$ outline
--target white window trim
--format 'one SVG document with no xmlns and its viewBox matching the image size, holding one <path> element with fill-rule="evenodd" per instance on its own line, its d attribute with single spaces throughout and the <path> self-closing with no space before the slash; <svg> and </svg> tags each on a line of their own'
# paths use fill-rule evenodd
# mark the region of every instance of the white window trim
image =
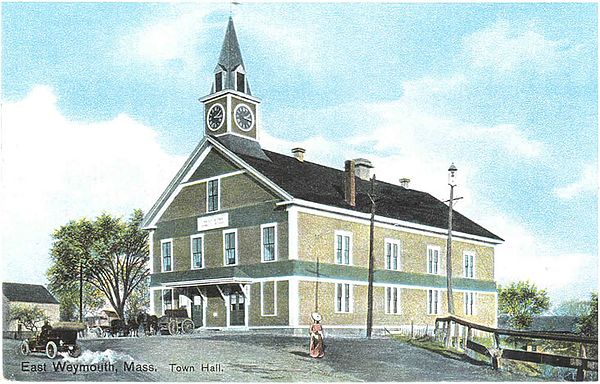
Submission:
<svg viewBox="0 0 600 384">
<path fill-rule="evenodd" d="M 463 276 L 464 278 L 475 279 L 476 277 L 476 267 L 475 269 L 476 261 L 476 253 L 473 251 L 464 251 L 463 254 Z M 468 256 L 472 256 L 472 264 L 473 276 L 471 277 L 467 277 L 466 275 L 465 260 Z"/>
<path fill-rule="evenodd" d="M 261 262 L 265 263 L 274 262 L 278 260 L 278 236 L 277 223 L 269 223 L 260 225 L 260 242 Z M 264 252 L 264 229 L 269 227 L 274 227 L 274 260 L 265 260 L 264 257 L 265 253 Z"/>
<path fill-rule="evenodd" d="M 150 230 L 149 233 L 148 237 L 149 253 L 149 270 L 150 274 L 154 274 L 154 265 L 155 261 L 154 256 L 154 234 L 155 230 Z"/>
<path fill-rule="evenodd" d="M 426 302 L 427 308 L 426 308 L 428 316 L 429 315 L 439 315 L 441 312 L 441 293 L 442 291 L 438 289 L 428 289 L 426 292 L 427 298 L 427 304 Z M 430 291 L 436 291 L 437 293 L 437 301 L 436 312 L 434 313 L 430 311 L 429 292 Z"/>
<path fill-rule="evenodd" d="M 237 266 L 239 262 L 239 257 L 240 257 L 239 253 L 238 240 L 238 233 L 237 229 L 231 229 L 229 230 L 224 230 L 222 240 L 223 238 L 223 265 L 227 267 L 233 266 Z M 225 235 L 230 233 L 234 233 L 235 235 L 235 263 L 233 264 L 227 264 L 226 253 L 226 248 Z"/>
<path fill-rule="evenodd" d="M 162 239 L 160 242 L 160 253 L 161 257 L 160 261 L 161 267 L 161 272 L 172 272 L 175 270 L 174 259 L 174 248 L 173 241 L 172 237 L 167 239 Z M 164 264 L 163 245 L 165 243 L 170 243 L 171 245 L 171 270 L 169 271 L 165 271 L 164 268 Z"/>
<path fill-rule="evenodd" d="M 384 296 L 385 300 L 384 305 L 384 310 L 385 314 L 396 315 L 400 315 L 402 314 L 401 303 L 401 287 L 389 285 L 384 287 Z M 388 292 L 388 288 L 395 289 L 396 289 L 397 293 L 396 300 L 397 312 L 395 312 L 395 313 L 391 311 L 391 307 L 388 306 L 389 301 Z"/>
<path fill-rule="evenodd" d="M 196 234 L 198 235 L 194 235 L 190 236 L 190 261 L 191 269 L 196 270 L 205 268 L 204 246 L 204 234 Z M 202 267 L 194 267 L 194 259 L 193 244 L 193 240 L 201 237 L 202 241 L 201 256 L 201 261 Z"/>
<path fill-rule="evenodd" d="M 260 294 L 261 316 L 264 317 L 273 317 L 277 316 L 277 281 L 272 281 L 273 283 L 273 301 L 274 299 L 273 306 L 273 314 L 265 314 L 264 307 L 264 293 L 263 295 L 264 284 L 268 282 L 269 281 L 261 281 L 260 284 Z"/>
<path fill-rule="evenodd" d="M 234 79 L 233 78 L 234 86 L 235 90 L 239 92 L 246 93 L 246 78 L 244 78 L 244 88 L 243 90 L 239 90 L 237 87 L 237 74 L 240 73 L 244 75 L 244 77 L 246 77 L 246 73 L 243 68 L 244 67 L 238 66 L 235 70 L 233 75 Z"/>
<path fill-rule="evenodd" d="M 384 241 L 384 269 L 388 270 L 392 270 L 401 271 L 402 269 L 401 257 L 402 253 L 401 243 L 400 240 L 396 239 L 389 238 L 385 238 Z M 386 255 L 387 248 L 387 244 L 397 245 L 398 249 L 397 262 L 397 268 L 395 269 L 390 268 L 388 269 L 386 264 L 387 262 L 387 253 Z"/>
<path fill-rule="evenodd" d="M 345 314 L 354 312 L 354 298 L 353 294 L 354 286 L 352 283 L 345 282 L 335 283 L 334 300 L 334 313 L 341 313 Z M 337 310 L 337 288 L 338 284 L 342 286 L 342 310 L 340 311 Z M 349 295 L 349 307 L 346 312 L 344 307 L 345 289 L 345 285 L 348 285 Z"/>
<path fill-rule="evenodd" d="M 221 209 L 221 177 L 215 177 L 206 180 L 206 212 L 209 213 L 219 212 Z M 217 209 L 212 211 L 209 211 L 209 183 L 216 180 L 217 182 L 218 192 L 217 205 Z"/>
<path fill-rule="evenodd" d="M 429 274 L 440 275 L 441 273 L 442 268 L 441 263 L 442 258 L 441 251 L 441 247 L 439 246 L 431 245 L 427 245 L 426 258 L 425 256 L 426 266 L 426 273 Z M 437 269 L 438 267 L 437 273 L 430 272 L 429 269 L 429 251 L 431 250 L 437 250 L 438 254 L 438 258 Z"/>
<path fill-rule="evenodd" d="M 345 231 L 341 230 L 335 230 L 334 233 L 333 250 L 334 264 L 339 265 L 348 265 L 353 266 L 353 236 L 352 232 Z M 342 254 L 342 263 L 340 264 L 337 263 L 337 236 L 345 236 L 349 237 L 349 264 L 345 264 L 343 261 L 343 251 Z M 344 243 L 342 240 L 342 251 L 343 249 Z"/>
<path fill-rule="evenodd" d="M 476 299 L 477 295 L 476 292 L 470 291 L 466 292 L 464 292 L 464 310 L 465 316 L 472 316 L 476 315 L 476 305 L 477 301 Z M 467 297 L 468 295 L 472 295 L 472 313 L 467 313 Z"/>
<path fill-rule="evenodd" d="M 214 73 L 216 74 L 214 75 L 219 75 L 217 74 L 221 75 L 221 89 L 217 90 L 216 87 L 216 76 L 215 77 L 213 80 L 215 81 L 215 92 L 220 92 L 224 90 L 225 89 L 224 84 L 225 82 L 224 75 L 223 71 L 219 71 Z"/>
</svg>

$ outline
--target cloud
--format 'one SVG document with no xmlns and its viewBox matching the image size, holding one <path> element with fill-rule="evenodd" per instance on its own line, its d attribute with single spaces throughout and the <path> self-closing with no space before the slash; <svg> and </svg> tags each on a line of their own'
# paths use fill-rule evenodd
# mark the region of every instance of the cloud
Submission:
<svg viewBox="0 0 600 384">
<path fill-rule="evenodd" d="M 69 120 L 58 110 L 53 90 L 44 86 L 36 86 L 23 100 L 4 104 L 2 114 L 2 203 L 2 252 L 5 265 L 4 276 L 28 282 L 33 277 L 43 276 L 49 264 L 47 256 L 51 241 L 50 234 L 56 228 L 72 219 L 95 216 L 104 211 L 117 215 L 129 215 L 135 207 L 147 211 L 185 159 L 167 154 L 159 145 L 156 131 L 122 114 L 107 122 L 82 123 Z"/>
<path fill-rule="evenodd" d="M 464 38 L 463 43 L 465 52 L 471 63 L 478 68 L 492 69 L 501 72 L 511 72 L 526 67 L 537 72 L 542 72 L 558 68 L 567 51 L 574 49 L 570 47 L 568 42 L 561 40 L 550 40 L 540 33 L 534 30 L 535 24 L 529 24 L 526 29 L 518 29 L 512 26 L 505 20 L 500 20 L 488 28 L 478 31 Z"/>
<path fill-rule="evenodd" d="M 593 164 L 586 164 L 583 168 L 577 180 L 571 183 L 554 189 L 554 194 L 561 199 L 566 200 L 572 200 L 586 193 L 597 193 L 598 187 L 597 165 Z"/>
<path fill-rule="evenodd" d="M 495 258 L 495 275 L 498 282 L 502 285 L 521 280 L 528 280 L 533 282 L 540 288 L 547 289 L 554 303 L 565 300 L 577 298 L 582 299 L 588 292 L 597 291 L 597 282 L 598 264 L 597 257 L 593 254 L 562 249 L 549 239 L 545 239 L 543 235 L 534 233 L 520 220 L 501 213 L 497 213 L 490 209 L 485 210 L 489 213 L 481 218 L 479 222 L 505 239 L 505 243 L 496 247 Z"/>
</svg>

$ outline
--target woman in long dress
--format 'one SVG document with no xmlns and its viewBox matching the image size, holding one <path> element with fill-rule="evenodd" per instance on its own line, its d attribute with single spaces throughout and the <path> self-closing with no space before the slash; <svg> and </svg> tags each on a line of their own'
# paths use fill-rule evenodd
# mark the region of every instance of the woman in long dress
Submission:
<svg viewBox="0 0 600 384">
<path fill-rule="evenodd" d="M 313 323 L 310 328 L 310 356 L 314 358 L 323 358 L 324 354 L 323 329 L 320 323 L 321 319 L 321 315 L 315 311 L 311 316 Z"/>
</svg>

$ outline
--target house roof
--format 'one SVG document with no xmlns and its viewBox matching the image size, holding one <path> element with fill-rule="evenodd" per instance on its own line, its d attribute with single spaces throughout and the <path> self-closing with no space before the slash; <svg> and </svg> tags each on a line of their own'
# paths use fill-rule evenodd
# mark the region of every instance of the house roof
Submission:
<svg viewBox="0 0 600 384">
<path fill-rule="evenodd" d="M 214 138 L 233 152 L 255 169 L 295 198 L 312 202 L 365 213 L 370 213 L 371 203 L 368 193 L 370 192 L 370 182 L 356 177 L 356 204 L 353 208 L 344 200 L 344 171 L 307 161 L 302 162 L 293 157 L 265 150 L 261 151 L 269 158 L 267 159 L 251 155 L 237 150 L 243 146 L 238 143 L 234 146 L 228 141 L 218 138 Z M 408 222 L 444 229 L 448 228 L 448 206 L 428 193 L 419 191 L 380 181 L 375 181 L 375 188 L 376 201 L 377 205 L 376 211 L 377 215 Z M 453 230 L 464 233 L 502 241 L 501 238 L 458 212 L 454 211 L 453 218 Z"/>
<path fill-rule="evenodd" d="M 3 282 L 2 285 L 3 295 L 10 301 L 27 302 L 31 303 L 50 304 L 59 304 L 56 298 L 42 285 L 38 285 L 18 283 L 11 283 Z"/>
</svg>

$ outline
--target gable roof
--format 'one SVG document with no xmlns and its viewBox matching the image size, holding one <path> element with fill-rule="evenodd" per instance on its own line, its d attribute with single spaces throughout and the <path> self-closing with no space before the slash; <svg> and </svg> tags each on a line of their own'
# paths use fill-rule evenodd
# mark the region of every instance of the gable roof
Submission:
<svg viewBox="0 0 600 384">
<path fill-rule="evenodd" d="M 236 151 L 236 148 L 228 146 L 227 142 L 220 138 L 214 138 L 234 152 L 248 164 L 295 198 L 364 213 L 370 213 L 371 203 L 368 193 L 370 192 L 370 182 L 356 177 L 356 204 L 353 208 L 344 200 L 344 171 L 314 163 L 306 161 L 302 162 L 293 157 L 265 150 L 262 151 L 269 159 L 267 160 Z M 377 202 L 376 215 L 446 230 L 448 226 L 448 206 L 428 193 L 405 188 L 400 186 L 376 180 L 375 185 L 376 204 Z M 458 212 L 453 211 L 453 231 L 465 233 L 500 241 L 504 240 Z"/>
<path fill-rule="evenodd" d="M 56 298 L 42 285 L 38 285 L 18 283 L 11 283 L 3 282 L 2 285 L 3 294 L 9 301 L 13 301 L 46 304 L 59 304 Z"/>
<path fill-rule="evenodd" d="M 344 171 L 307 161 L 300 162 L 293 157 L 262 149 L 258 143 L 252 140 L 240 137 L 233 140 L 229 137 L 220 137 L 206 136 L 195 149 L 158 200 L 150 210 L 142 223 L 142 227 L 150 229 L 171 196 L 176 193 L 185 177 L 199 162 L 203 153 L 209 148 L 213 147 L 246 171 L 285 199 L 297 199 L 366 214 L 370 213 L 370 182 L 356 177 L 356 204 L 353 208 L 344 200 Z M 448 206 L 428 193 L 423 192 L 376 180 L 375 189 L 377 205 L 376 215 L 392 219 L 445 230 L 448 224 Z M 453 231 L 490 239 L 496 242 L 502 242 L 501 238 L 454 210 L 453 221 Z"/>
</svg>

